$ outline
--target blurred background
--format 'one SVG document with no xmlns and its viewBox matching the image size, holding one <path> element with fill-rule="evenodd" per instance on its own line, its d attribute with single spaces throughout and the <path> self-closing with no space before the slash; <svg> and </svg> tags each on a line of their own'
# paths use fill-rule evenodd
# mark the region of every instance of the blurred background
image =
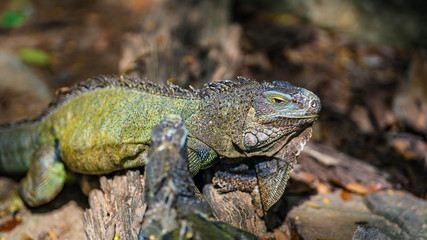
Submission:
<svg viewBox="0 0 427 240">
<path fill-rule="evenodd" d="M 427 57 L 427 2 L 422 0 L 288 0 L 284 1 L 238 0 L 199 1 L 193 0 L 61 0 L 1 0 L 0 5 L 0 124 L 34 117 L 43 111 L 55 95 L 56 90 L 65 88 L 99 74 L 125 74 L 147 78 L 156 83 L 172 82 L 183 87 L 201 88 L 205 83 L 221 79 L 235 79 L 237 75 L 266 81 L 285 80 L 315 92 L 322 99 L 322 113 L 313 128 L 314 132 L 308 152 L 302 155 L 287 190 L 287 195 L 314 195 L 339 190 L 349 194 L 367 194 L 389 188 L 406 191 L 419 200 L 427 200 Z M 313 151 L 338 159 L 350 159 L 340 172 L 348 177 L 341 177 L 338 163 L 334 171 L 318 155 L 314 156 Z M 352 175 L 352 161 L 374 170 L 376 175 L 366 180 L 358 170 Z"/>
</svg>

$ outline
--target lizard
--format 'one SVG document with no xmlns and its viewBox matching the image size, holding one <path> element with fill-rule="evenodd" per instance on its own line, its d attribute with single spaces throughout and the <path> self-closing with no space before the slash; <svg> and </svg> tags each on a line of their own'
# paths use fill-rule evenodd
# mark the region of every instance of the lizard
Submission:
<svg viewBox="0 0 427 240">
<path fill-rule="evenodd" d="M 180 115 L 169 115 L 152 129 L 151 146 L 147 155 L 147 161 L 145 169 L 145 181 L 144 190 L 145 202 L 147 205 L 139 235 L 144 239 L 258 239 L 255 235 L 232 226 L 226 223 L 216 221 L 209 206 L 206 202 L 199 200 L 195 191 L 196 187 L 188 168 L 188 152 L 186 148 L 186 143 L 188 132 L 184 126 Z"/>
<path fill-rule="evenodd" d="M 59 93 L 44 113 L 35 119 L 0 126 L 0 172 L 13 173 L 27 173 L 19 185 L 19 196 L 28 206 L 39 206 L 52 200 L 61 190 L 69 172 L 84 174 L 105 174 L 119 170 L 144 166 L 150 143 L 151 130 L 167 115 L 172 114 L 180 115 L 188 131 L 188 152 L 190 173 L 194 176 L 202 169 L 209 168 L 221 159 L 233 159 L 257 156 L 274 157 L 280 165 L 280 174 L 276 174 L 274 181 L 263 181 L 261 197 L 266 210 L 279 199 L 284 190 L 290 169 L 286 165 L 292 161 L 287 158 L 288 151 L 293 153 L 287 145 L 301 133 L 308 130 L 317 118 L 321 107 L 320 99 L 310 91 L 293 85 L 285 81 L 261 82 L 255 80 L 238 77 L 237 81 L 223 80 L 206 84 L 202 89 L 184 89 L 170 83 L 164 84 L 156 84 L 136 77 L 118 76 L 97 76 Z M 266 169 L 259 167 L 260 173 Z"/>
</svg>

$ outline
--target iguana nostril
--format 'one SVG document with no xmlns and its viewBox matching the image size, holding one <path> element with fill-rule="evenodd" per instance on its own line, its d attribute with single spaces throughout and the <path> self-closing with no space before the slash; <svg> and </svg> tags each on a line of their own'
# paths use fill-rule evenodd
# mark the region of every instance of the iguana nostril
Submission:
<svg viewBox="0 0 427 240">
<path fill-rule="evenodd" d="M 312 99 L 308 102 L 307 107 L 307 111 L 311 114 L 316 115 L 320 112 L 321 106 L 320 100 L 318 99 Z"/>
</svg>

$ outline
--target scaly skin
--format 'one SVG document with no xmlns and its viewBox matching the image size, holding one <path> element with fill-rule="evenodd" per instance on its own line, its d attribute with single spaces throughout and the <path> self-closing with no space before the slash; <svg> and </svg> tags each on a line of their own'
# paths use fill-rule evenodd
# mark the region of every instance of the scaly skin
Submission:
<svg viewBox="0 0 427 240">
<path fill-rule="evenodd" d="M 285 159 L 284 154 L 287 144 L 315 121 L 320 110 L 320 99 L 311 92 L 282 81 L 270 83 L 239 78 L 237 82 L 223 81 L 207 84 L 204 89 L 188 91 L 173 85 L 156 85 L 137 78 L 131 78 L 123 77 L 100 77 L 89 80 L 59 95 L 50 106 L 47 112 L 35 120 L 0 127 L 0 172 L 14 173 L 28 171 L 26 176 L 20 183 L 20 195 L 29 206 L 37 206 L 52 200 L 62 188 L 68 171 L 86 174 L 101 174 L 108 173 L 121 169 L 143 166 L 150 143 L 151 130 L 168 114 L 180 115 L 188 131 L 188 144 L 189 170 L 193 176 L 201 169 L 208 168 L 221 158 L 238 158 L 252 156 L 265 156 Z M 269 189 L 275 189 L 266 183 L 267 192 L 263 198 L 269 198 Z"/>
</svg>

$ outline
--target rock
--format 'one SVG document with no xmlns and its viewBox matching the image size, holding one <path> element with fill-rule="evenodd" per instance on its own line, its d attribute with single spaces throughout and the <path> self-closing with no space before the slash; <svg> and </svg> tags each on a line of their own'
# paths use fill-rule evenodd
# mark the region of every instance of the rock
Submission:
<svg viewBox="0 0 427 240">
<path fill-rule="evenodd" d="M 354 187 L 356 184 L 363 186 L 367 189 L 374 185 L 378 185 L 380 188 L 388 188 L 392 187 L 391 182 L 385 177 L 383 172 L 374 166 L 355 158 L 320 144 L 309 142 L 305 147 L 298 160 L 299 164 L 294 173 L 291 174 L 292 177 L 299 173 L 297 171 L 307 172 L 324 182 L 330 182 L 341 186 L 351 191 L 361 193 L 367 193 L 368 189 L 364 192 L 356 191 Z"/>
<path fill-rule="evenodd" d="M 417 198 L 407 193 L 389 190 L 362 196 L 358 195 L 354 195 L 351 199 L 345 200 L 341 197 L 341 191 L 336 191 L 332 193 L 316 195 L 290 211 L 286 219 L 284 228 L 288 227 L 291 232 L 295 231 L 302 239 L 352 239 L 355 231 L 357 237 L 367 234 L 377 234 L 379 237 L 383 235 L 392 239 L 427 239 L 427 212 L 426 201 Z M 356 230 L 359 225 L 368 225 L 360 229 Z"/>
<path fill-rule="evenodd" d="M 379 240 L 390 240 L 390 238 L 383 234 L 378 228 L 371 226 L 363 225 L 359 225 L 354 234 L 352 239 L 355 240 L 370 240 L 374 239 Z"/>
<path fill-rule="evenodd" d="M 409 193 L 402 191 L 387 190 L 389 191 L 383 191 L 373 194 L 367 195 L 365 198 L 367 205 L 373 214 L 380 215 L 398 225 L 402 230 L 402 232 L 406 232 L 411 237 L 407 239 L 427 239 L 427 201 L 417 198 Z"/>
<path fill-rule="evenodd" d="M 364 223 L 369 218 L 370 214 L 368 209 L 363 203 L 361 196 L 354 196 L 352 200 L 346 201 L 341 198 L 339 192 L 338 191 L 328 194 L 322 194 L 311 197 L 309 200 L 304 202 L 299 206 L 290 211 L 285 221 L 291 232 L 295 230 L 302 239 L 308 240 L 313 239 L 351 239 L 357 227 L 357 223 Z"/>
</svg>

